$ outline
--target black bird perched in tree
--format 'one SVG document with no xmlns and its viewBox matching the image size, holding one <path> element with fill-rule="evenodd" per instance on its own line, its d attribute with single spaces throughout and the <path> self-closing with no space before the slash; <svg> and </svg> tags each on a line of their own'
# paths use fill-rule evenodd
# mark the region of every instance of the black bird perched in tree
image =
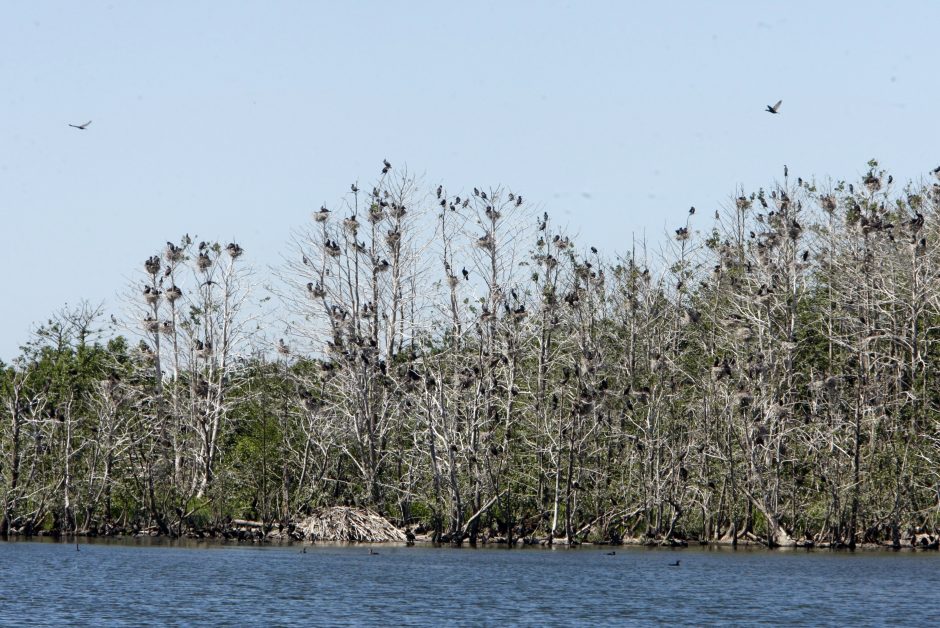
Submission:
<svg viewBox="0 0 940 628">
<path fill-rule="evenodd" d="M 68 126 L 81 130 L 86 130 L 87 128 L 92 122 L 90 119 L 89 121 L 85 123 L 80 125 L 68 124 Z"/>
<path fill-rule="evenodd" d="M 935 176 L 939 178 L 940 178 L 940 166 L 939 166 L 931 171 L 931 173 Z"/>
<path fill-rule="evenodd" d="M 351 191 L 354 193 L 356 193 L 360 190 L 354 182 L 352 185 L 351 183 Z"/>
<path fill-rule="evenodd" d="M 785 164 L 784 166 L 784 176 L 785 178 L 788 177 L 788 168 Z"/>
<path fill-rule="evenodd" d="M 778 114 L 780 108 L 782 104 L 782 100 L 778 100 L 777 103 L 772 106 L 768 105 L 766 108 L 766 112 L 773 114 Z"/>
<path fill-rule="evenodd" d="M 436 194 L 438 199 L 440 199 L 442 195 L 443 190 L 442 185 L 440 185 L 437 187 Z"/>
<path fill-rule="evenodd" d="M 691 206 L 689 210 L 689 215 L 694 215 L 696 210 L 694 206 Z"/>
<path fill-rule="evenodd" d="M 382 174 L 387 174 L 388 172 L 391 168 L 392 167 L 390 163 L 387 159 L 383 159 L 383 165 Z"/>
<path fill-rule="evenodd" d="M 597 248 L 593 246 L 589 248 L 591 249 L 592 254 L 597 254 L 598 252 Z"/>
<path fill-rule="evenodd" d="M 470 274 L 468 270 L 464 267 L 461 272 L 465 280 L 469 280 L 469 276 Z"/>
</svg>

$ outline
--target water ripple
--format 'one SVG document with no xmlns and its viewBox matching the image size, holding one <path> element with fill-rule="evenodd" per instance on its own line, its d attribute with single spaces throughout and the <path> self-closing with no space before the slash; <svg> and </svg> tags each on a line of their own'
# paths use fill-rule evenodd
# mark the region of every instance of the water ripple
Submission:
<svg viewBox="0 0 940 628">
<path fill-rule="evenodd" d="M 940 556 L 934 553 L 913 554 L 686 550 L 678 553 L 661 550 L 618 548 L 615 557 L 597 549 L 518 550 L 381 547 L 375 557 L 363 546 L 316 546 L 301 554 L 297 547 L 249 547 L 228 545 L 109 542 L 86 544 L 77 553 L 73 545 L 48 542 L 0 543 L 0 625 L 93 625 L 120 626 L 165 625 L 391 626 L 604 625 L 923 625 L 940 623 L 940 613 L 930 600 L 940 581 Z M 682 567 L 668 567 L 679 556 Z"/>
</svg>

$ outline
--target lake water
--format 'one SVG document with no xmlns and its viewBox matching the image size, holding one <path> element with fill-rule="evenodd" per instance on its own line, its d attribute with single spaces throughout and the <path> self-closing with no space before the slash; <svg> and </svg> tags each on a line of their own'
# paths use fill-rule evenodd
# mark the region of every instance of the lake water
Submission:
<svg viewBox="0 0 940 628">
<path fill-rule="evenodd" d="M 0 625 L 279 625 L 284 626 L 409 625 L 623 625 L 627 624 L 824 625 L 940 625 L 940 557 L 937 553 L 835 552 L 688 549 L 679 551 L 626 548 L 531 549 L 524 550 L 374 546 L 379 555 L 370 556 L 367 546 L 317 545 L 301 553 L 298 546 L 254 546 L 154 543 L 146 541 L 83 543 L 78 553 L 72 544 L 45 542 L 0 542 Z M 668 566 L 678 558 L 680 567 Z"/>
</svg>

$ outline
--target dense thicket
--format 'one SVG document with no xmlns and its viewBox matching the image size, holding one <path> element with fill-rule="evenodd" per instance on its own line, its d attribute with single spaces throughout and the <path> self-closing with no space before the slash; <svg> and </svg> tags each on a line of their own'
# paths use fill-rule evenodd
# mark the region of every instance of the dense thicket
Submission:
<svg viewBox="0 0 940 628">
<path fill-rule="evenodd" d="M 654 254 L 638 246 L 615 258 L 581 246 L 505 188 L 475 189 L 462 199 L 440 188 L 426 192 L 411 178 L 386 167 L 371 192 L 355 187 L 339 207 L 319 210 L 294 236 L 274 289 L 278 306 L 265 316 L 250 293 L 251 275 L 241 247 L 183 240 L 148 258 L 128 296 L 123 336 L 102 324 L 100 312 L 86 306 L 61 311 L 0 374 L 0 488 L 3 532 L 108 531 L 153 528 L 172 535 L 239 517 L 282 523 L 320 505 L 353 504 L 371 507 L 404 525 L 424 525 L 442 540 L 535 534 L 569 541 L 632 536 L 657 540 L 758 538 L 770 544 L 904 542 L 915 532 L 936 529 L 940 507 L 940 421 L 937 377 L 940 366 L 940 186 L 930 183 L 898 185 L 873 162 L 861 183 L 827 185 L 790 178 L 737 198 L 719 211 L 691 212 L 672 239 Z"/>
</svg>

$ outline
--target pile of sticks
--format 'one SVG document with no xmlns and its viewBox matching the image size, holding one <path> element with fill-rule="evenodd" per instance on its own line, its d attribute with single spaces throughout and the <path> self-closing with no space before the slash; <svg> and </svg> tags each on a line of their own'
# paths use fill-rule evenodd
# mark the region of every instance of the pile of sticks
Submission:
<svg viewBox="0 0 940 628">
<path fill-rule="evenodd" d="M 298 526 L 304 533 L 305 537 L 311 540 L 358 542 L 406 542 L 406 534 L 387 520 L 374 512 L 363 509 L 348 507 L 319 508 Z"/>
</svg>

